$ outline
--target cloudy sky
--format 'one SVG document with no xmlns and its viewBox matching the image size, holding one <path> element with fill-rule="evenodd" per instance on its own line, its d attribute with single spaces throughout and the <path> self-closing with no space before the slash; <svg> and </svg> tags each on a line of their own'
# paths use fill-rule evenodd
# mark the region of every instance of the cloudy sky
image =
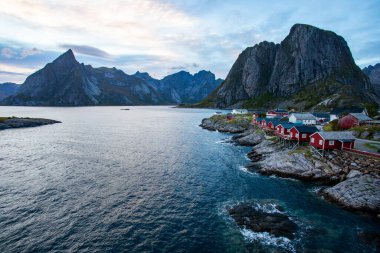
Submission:
<svg viewBox="0 0 380 253">
<path fill-rule="evenodd" d="M 271 0 L 260 1 L 248 0 L 81 0 L 0 0 L 0 82 L 10 81 L 22 83 L 26 77 L 70 48 L 74 51 L 78 61 L 97 66 L 117 67 L 129 74 L 139 71 L 149 72 L 153 77 L 159 78 L 183 69 L 193 73 L 203 69 L 211 71 L 223 79 L 240 52 L 247 47 L 265 40 L 279 43 L 287 34 L 294 23 L 306 23 L 336 32 L 347 40 L 357 64 L 362 67 L 380 62 L 380 0 L 355 1 L 343 0 L 339 1 L 329 0 L 306 1 L 302 0 L 277 1 Z"/>
</svg>

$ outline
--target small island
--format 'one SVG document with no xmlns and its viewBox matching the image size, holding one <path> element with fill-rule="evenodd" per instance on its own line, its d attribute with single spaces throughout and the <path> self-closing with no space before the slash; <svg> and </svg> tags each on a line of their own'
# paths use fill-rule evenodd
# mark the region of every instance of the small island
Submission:
<svg viewBox="0 0 380 253">
<path fill-rule="evenodd" d="M 2 130 L 16 128 L 37 127 L 37 126 L 48 125 L 58 123 L 62 123 L 59 121 L 49 119 L 37 118 L 31 118 L 27 117 L 23 118 L 15 117 L 0 117 L 0 131 Z"/>
</svg>

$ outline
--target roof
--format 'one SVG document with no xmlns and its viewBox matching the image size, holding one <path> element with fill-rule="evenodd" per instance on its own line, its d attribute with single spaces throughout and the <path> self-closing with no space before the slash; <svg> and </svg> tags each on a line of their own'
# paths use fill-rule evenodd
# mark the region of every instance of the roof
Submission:
<svg viewBox="0 0 380 253">
<path fill-rule="evenodd" d="M 278 119 L 266 119 L 266 121 L 267 123 L 272 122 L 272 124 L 276 126 L 281 123 L 282 123 L 282 121 Z"/>
<path fill-rule="evenodd" d="M 268 110 L 268 112 L 275 111 L 273 112 L 280 113 L 288 113 L 288 110 L 282 109 L 277 108 L 277 109 Z"/>
<path fill-rule="evenodd" d="M 336 108 L 331 111 L 330 114 L 336 115 L 340 115 L 345 113 L 349 114 L 347 113 L 361 113 L 365 110 L 364 108 L 352 107 L 350 108 Z"/>
<path fill-rule="evenodd" d="M 350 113 L 350 115 L 354 116 L 356 118 L 360 121 L 365 121 L 372 120 L 371 118 L 366 115 L 362 113 Z"/>
<path fill-rule="evenodd" d="M 294 125 L 295 124 L 284 122 L 286 123 L 281 123 L 279 124 L 285 128 L 285 129 L 289 129 L 293 127 Z"/>
<path fill-rule="evenodd" d="M 256 119 L 256 121 L 261 121 L 265 118 L 259 117 L 258 117 L 254 119 Z"/>
<path fill-rule="evenodd" d="M 309 113 L 294 113 L 290 114 L 293 115 L 296 119 L 301 120 L 315 120 L 316 118 L 313 114 Z"/>
<path fill-rule="evenodd" d="M 318 132 L 318 133 L 323 139 L 328 140 L 333 140 L 350 141 L 355 140 L 355 138 L 352 133 L 353 132 L 347 131 L 333 131 L 329 132 L 323 131 L 322 132 Z"/>
<path fill-rule="evenodd" d="M 330 118 L 330 114 L 328 113 L 312 113 L 315 117 L 319 118 L 323 118 L 328 119 Z"/>
<path fill-rule="evenodd" d="M 314 133 L 319 131 L 318 128 L 317 128 L 314 126 L 298 125 L 294 125 L 294 128 L 296 128 L 298 132 L 303 133 Z"/>
</svg>

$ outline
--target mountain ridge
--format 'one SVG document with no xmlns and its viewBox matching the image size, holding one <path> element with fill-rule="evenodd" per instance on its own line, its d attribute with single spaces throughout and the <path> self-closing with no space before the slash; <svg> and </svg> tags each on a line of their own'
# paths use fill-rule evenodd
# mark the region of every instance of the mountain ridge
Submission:
<svg viewBox="0 0 380 253">
<path fill-rule="evenodd" d="M 31 106 L 35 105 L 46 106 L 78 106 L 101 105 L 153 105 L 172 104 L 192 102 L 197 102 L 204 98 L 221 83 L 216 79 L 214 74 L 208 71 L 200 71 L 193 75 L 187 72 L 182 71 L 168 76 L 160 80 L 152 78 L 147 72 L 137 72 L 133 75 L 129 75 L 115 67 L 111 68 L 103 67 L 95 68 L 90 65 L 86 65 L 78 62 L 75 58 L 74 52 L 70 49 L 50 63 L 46 64 L 43 68 L 28 76 L 16 94 L 11 95 L 5 98 L 1 103 L 3 105 L 27 105 Z M 166 84 L 165 78 L 171 78 L 174 77 L 174 83 Z M 168 91 L 174 93 L 178 93 L 176 97 L 166 95 Z M 187 89 L 186 97 L 180 89 Z M 165 90 L 160 88 L 161 84 L 165 86 Z M 204 74 L 202 79 L 197 78 L 202 74 Z M 188 92 L 193 93 L 188 96 Z"/>
</svg>

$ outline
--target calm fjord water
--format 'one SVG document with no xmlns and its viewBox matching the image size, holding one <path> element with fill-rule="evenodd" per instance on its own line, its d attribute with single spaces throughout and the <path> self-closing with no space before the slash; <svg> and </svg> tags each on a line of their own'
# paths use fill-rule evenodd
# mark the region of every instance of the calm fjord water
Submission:
<svg viewBox="0 0 380 253">
<path fill-rule="evenodd" d="M 167 107 L 130 107 L 131 111 L 124 111 L 119 107 L 40 108 L 34 107 L 0 107 L 1 116 L 41 117 L 59 120 L 64 123 L 40 127 L 0 131 L 0 252 L 41 252 L 68 251 L 99 252 L 254 252 L 261 250 L 302 251 L 308 249 L 326 249 L 335 252 L 373 252 L 375 247 L 361 242 L 356 235 L 360 230 L 379 231 L 380 226 L 369 219 L 343 210 L 318 198 L 313 191 L 313 187 L 297 181 L 262 176 L 246 172 L 242 167 L 248 162 L 245 155 L 250 149 L 221 142 L 231 135 L 203 130 L 198 126 L 202 118 L 210 116 L 213 110 L 175 109 Z M 255 234 L 240 230 L 228 216 L 226 207 L 244 201 L 259 203 L 276 203 L 282 205 L 287 213 L 300 227 L 295 240 L 277 239 L 265 234 Z"/>
</svg>

